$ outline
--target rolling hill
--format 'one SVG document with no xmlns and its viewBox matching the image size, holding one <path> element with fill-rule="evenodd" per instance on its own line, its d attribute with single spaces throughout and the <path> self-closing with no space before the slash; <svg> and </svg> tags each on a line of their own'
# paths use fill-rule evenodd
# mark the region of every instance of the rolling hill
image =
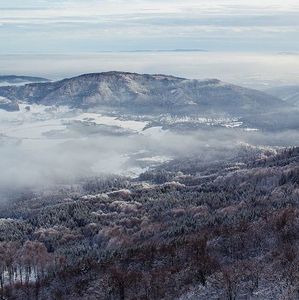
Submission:
<svg viewBox="0 0 299 300">
<path fill-rule="evenodd" d="M 200 80 L 194 80 L 164 75 L 153 75 L 119 72 L 107 72 L 101 73 L 87 74 L 55 82 L 35 83 L 20 86 L 0 87 L 0 96 L 5 97 L 13 101 L 25 101 L 29 103 L 37 103 L 47 105 L 65 105 L 76 108 L 103 108 L 138 113 L 153 114 L 157 113 L 194 114 L 226 114 L 236 116 L 244 116 L 272 111 L 280 111 L 286 107 L 286 103 L 275 97 L 262 92 L 222 82 L 216 79 Z"/>
</svg>

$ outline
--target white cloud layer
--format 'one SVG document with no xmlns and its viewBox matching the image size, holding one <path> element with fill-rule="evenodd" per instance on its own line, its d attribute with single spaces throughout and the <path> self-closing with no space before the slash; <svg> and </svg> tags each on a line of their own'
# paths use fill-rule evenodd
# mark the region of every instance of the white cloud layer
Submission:
<svg viewBox="0 0 299 300">
<path fill-rule="evenodd" d="M 255 44 L 262 41 L 262 45 L 258 45 L 257 50 L 266 50 L 270 49 L 292 51 L 299 51 L 299 45 L 297 41 L 299 23 L 299 0 L 253 0 L 249 1 L 241 0 L 189 0 L 185 1 L 173 0 L 81 0 L 1 0 L 0 5 L 0 39 L 6 41 L 1 48 L 1 53 L 24 52 L 46 52 L 42 45 L 47 45 L 49 52 L 94 52 L 100 50 L 120 50 L 182 48 L 206 48 L 213 50 L 255 50 Z M 73 38 L 77 39 L 79 46 L 72 43 Z M 283 45 L 278 46 L 281 41 Z"/>
</svg>

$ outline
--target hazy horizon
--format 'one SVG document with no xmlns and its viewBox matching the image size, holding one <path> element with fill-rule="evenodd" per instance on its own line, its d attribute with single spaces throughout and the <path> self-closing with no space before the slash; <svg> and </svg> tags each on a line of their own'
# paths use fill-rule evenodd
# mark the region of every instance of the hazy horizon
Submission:
<svg viewBox="0 0 299 300">
<path fill-rule="evenodd" d="M 56 80 L 88 73 L 111 71 L 123 71 L 154 74 L 154 73 L 167 74 L 182 77 L 198 79 L 215 78 L 228 82 L 245 86 L 262 89 L 279 85 L 299 84 L 299 64 L 298 55 L 293 53 L 256 53 L 232 52 L 126 52 L 103 53 L 95 54 L 63 54 L 39 55 L 35 54 L 13 55 L 0 55 L 1 75 L 28 75 L 45 77 L 54 80 Z"/>
</svg>

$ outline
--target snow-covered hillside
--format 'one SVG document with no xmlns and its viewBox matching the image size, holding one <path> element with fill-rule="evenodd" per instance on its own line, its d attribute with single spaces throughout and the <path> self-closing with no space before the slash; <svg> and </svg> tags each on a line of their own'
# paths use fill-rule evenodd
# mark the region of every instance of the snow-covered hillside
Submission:
<svg viewBox="0 0 299 300">
<path fill-rule="evenodd" d="M 227 114 L 235 116 L 259 113 L 282 109 L 286 105 L 279 99 L 261 92 L 225 83 L 215 79 L 203 80 L 193 80 L 164 75 L 152 75 L 118 72 L 107 72 L 103 73 L 87 74 L 57 82 L 41 83 L 27 85 L 19 87 L 0 87 L 0 95 L 15 100 L 19 100 L 47 105 L 65 105 L 78 108 L 91 108 L 98 107 L 131 112 L 154 114 L 165 112 L 177 114 L 199 114 L 210 113 Z"/>
</svg>

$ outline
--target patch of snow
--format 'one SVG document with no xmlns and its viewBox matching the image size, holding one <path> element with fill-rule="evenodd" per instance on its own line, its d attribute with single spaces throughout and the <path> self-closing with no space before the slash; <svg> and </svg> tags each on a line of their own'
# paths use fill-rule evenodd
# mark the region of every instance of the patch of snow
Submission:
<svg viewBox="0 0 299 300">
<path fill-rule="evenodd" d="M 166 162 L 171 160 L 171 158 L 167 156 L 153 156 L 151 157 L 145 157 L 137 159 L 136 159 L 137 161 L 150 162 L 161 163 Z"/>
<path fill-rule="evenodd" d="M 95 199 L 100 198 L 108 199 L 109 198 L 107 194 L 103 193 L 99 194 L 93 195 L 85 195 L 80 198 L 83 200 L 91 200 Z"/>
<path fill-rule="evenodd" d="M 11 103 L 11 100 L 10 100 L 5 97 L 0 96 L 0 104 L 7 104 Z"/>
<path fill-rule="evenodd" d="M 245 128 L 244 130 L 248 132 L 253 132 L 260 131 L 258 129 L 254 128 Z"/>
<path fill-rule="evenodd" d="M 121 120 L 118 118 L 109 116 L 105 116 L 101 114 L 93 113 L 84 113 L 80 115 L 72 118 L 71 119 L 71 120 L 82 121 L 90 121 L 94 122 L 99 125 L 117 126 L 125 129 L 129 129 L 137 132 L 141 132 L 145 127 L 147 124 L 147 122 L 138 121 L 130 120 Z"/>
<path fill-rule="evenodd" d="M 160 118 L 161 122 L 168 125 L 172 125 L 182 123 L 204 124 L 208 125 L 209 126 L 220 126 L 228 128 L 233 128 L 242 126 L 243 124 L 238 118 L 218 117 L 217 118 L 209 117 L 202 117 L 186 116 L 182 116 L 184 117 L 178 116 L 165 115 Z"/>
</svg>

